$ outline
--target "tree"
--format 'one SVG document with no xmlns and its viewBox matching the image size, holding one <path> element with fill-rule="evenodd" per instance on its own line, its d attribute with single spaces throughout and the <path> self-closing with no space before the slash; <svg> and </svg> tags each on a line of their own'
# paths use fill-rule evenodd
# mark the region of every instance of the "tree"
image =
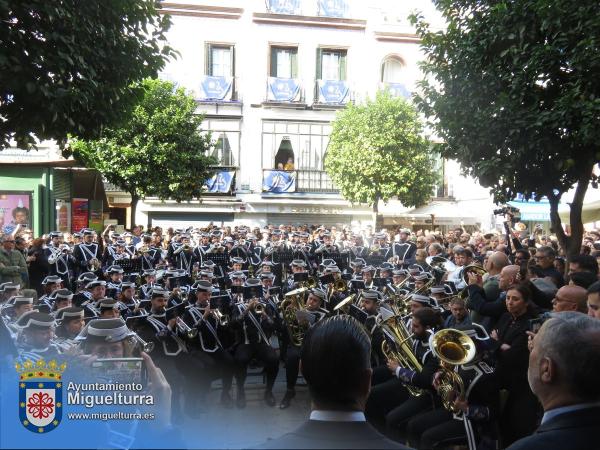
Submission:
<svg viewBox="0 0 600 450">
<path fill-rule="evenodd" d="M 156 0 L 114 0 L 110 2 L 66 0 L 57 1 L 37 0 L 0 0 L 0 101 L 0 148 L 7 148 L 12 137 L 20 148 L 30 148 L 35 145 L 35 139 L 54 139 L 63 145 L 69 133 L 88 139 L 95 139 L 103 127 L 118 122 L 140 94 L 135 82 L 147 77 L 155 77 L 166 61 L 174 52 L 166 43 L 166 32 L 170 24 L 169 16 L 159 14 Z"/>
<path fill-rule="evenodd" d="M 218 162 L 207 153 L 212 147 L 210 136 L 199 132 L 203 117 L 196 114 L 196 103 L 193 97 L 186 94 L 182 88 L 176 88 L 171 82 L 147 79 L 141 83 L 143 95 L 129 117 L 118 128 L 105 128 L 100 139 L 88 141 L 77 138 L 70 141 L 66 152 L 67 156 L 72 155 L 87 167 L 97 169 L 110 182 L 120 187 L 131 195 L 131 225 L 135 224 L 136 203 L 143 197 L 150 196 L 181 201 L 199 197 L 204 190 L 204 183 L 212 174 L 211 166 Z"/>
<path fill-rule="evenodd" d="M 600 116 L 600 20 L 597 0 L 582 0 L 575 3 L 567 0 L 525 0 L 509 1 L 487 0 L 437 0 L 435 4 L 447 22 L 447 30 L 433 32 L 420 15 L 412 15 L 426 58 L 422 66 L 426 78 L 420 83 L 422 94 L 415 99 L 420 108 L 431 120 L 431 125 L 444 141 L 440 150 L 443 156 L 459 160 L 465 173 L 475 176 L 483 186 L 489 187 L 497 202 L 510 201 L 519 193 L 528 198 L 548 197 L 551 208 L 551 225 L 568 257 L 579 254 L 583 230 L 581 211 L 584 197 L 590 183 L 597 184 L 593 168 L 600 159 L 600 128 L 598 124 Z M 570 207 L 570 236 L 564 233 L 558 211 L 558 204 L 563 194 L 576 185 L 575 195 Z"/>
<path fill-rule="evenodd" d="M 373 211 L 377 221 L 379 200 L 386 202 L 395 197 L 406 207 L 422 205 L 430 199 L 437 177 L 434 169 L 434 156 L 431 150 L 431 145 L 423 134 L 423 126 L 414 107 L 404 99 L 391 97 L 386 91 L 377 94 L 375 100 L 367 100 L 365 104 L 359 105 L 350 104 L 336 115 L 324 163 L 327 172 L 336 185 L 340 188 L 342 195 L 352 203 L 365 203 L 373 207 Z"/>
</svg>

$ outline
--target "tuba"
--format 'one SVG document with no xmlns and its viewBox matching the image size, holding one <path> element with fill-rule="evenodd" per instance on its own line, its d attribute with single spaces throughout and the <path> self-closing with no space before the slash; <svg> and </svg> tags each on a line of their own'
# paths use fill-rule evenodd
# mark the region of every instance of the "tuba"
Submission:
<svg viewBox="0 0 600 450">
<path fill-rule="evenodd" d="M 383 332 L 384 340 L 381 345 L 381 349 L 386 359 L 397 361 L 401 366 L 412 370 L 418 372 L 422 371 L 422 364 L 413 352 L 413 334 L 409 334 L 409 332 L 401 317 L 397 315 L 393 315 L 388 318 L 381 321 L 380 326 Z M 422 389 L 409 385 L 404 385 L 413 396 L 418 396 L 422 395 L 424 391 Z"/>
<path fill-rule="evenodd" d="M 442 400 L 443 405 L 449 412 L 458 413 L 454 406 L 454 399 L 464 397 L 465 393 L 465 387 L 462 378 L 455 370 L 455 366 L 466 364 L 470 362 L 475 358 L 476 352 L 475 343 L 468 335 L 461 331 L 454 329 L 444 329 L 437 332 L 430 337 L 430 347 L 432 352 L 440 361 L 440 374 L 438 392 Z"/>
<path fill-rule="evenodd" d="M 306 329 L 299 323 L 296 315 L 298 311 L 305 309 L 304 298 L 304 294 L 309 290 L 306 288 L 300 288 L 291 291 L 286 294 L 284 299 L 279 303 L 279 309 L 289 334 L 291 344 L 297 347 L 301 347 Z"/>
</svg>

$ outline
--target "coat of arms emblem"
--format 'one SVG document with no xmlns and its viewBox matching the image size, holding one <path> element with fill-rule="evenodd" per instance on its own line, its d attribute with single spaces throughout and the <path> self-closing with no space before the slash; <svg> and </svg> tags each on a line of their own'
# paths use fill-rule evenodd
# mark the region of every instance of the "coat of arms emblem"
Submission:
<svg viewBox="0 0 600 450">
<path fill-rule="evenodd" d="M 19 418 L 22 425 L 29 430 L 35 433 L 45 433 L 53 430 L 59 425 L 62 419 L 62 374 L 66 368 L 66 363 L 60 365 L 54 360 L 47 362 L 42 359 L 35 362 L 28 360 L 22 364 L 18 363 L 15 366 L 19 376 Z"/>
</svg>

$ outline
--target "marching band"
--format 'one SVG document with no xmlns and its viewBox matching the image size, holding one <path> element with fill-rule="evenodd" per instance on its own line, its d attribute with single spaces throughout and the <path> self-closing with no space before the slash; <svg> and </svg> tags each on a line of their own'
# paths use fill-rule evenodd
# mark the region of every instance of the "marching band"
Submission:
<svg viewBox="0 0 600 450">
<path fill-rule="evenodd" d="M 288 408 L 295 397 L 303 337 L 308 329 L 330 315 L 348 314 L 362 324 L 372 343 L 373 386 L 366 410 L 367 418 L 390 435 L 426 449 L 444 440 L 463 440 L 472 448 L 491 448 L 500 440 L 500 392 L 512 389 L 526 397 L 524 383 L 508 376 L 511 364 L 521 364 L 525 331 L 521 326 L 518 347 L 512 324 L 535 318 L 530 312 L 499 317 L 498 328 L 485 327 L 472 320 L 469 294 L 491 274 L 467 252 L 456 249 L 452 262 L 437 252 L 418 265 L 415 244 L 408 239 L 410 231 L 402 230 L 396 242 L 383 232 L 368 237 L 357 234 L 340 243 L 324 227 L 313 236 L 301 231 L 286 234 L 278 229 L 266 230 L 260 236 L 240 225 L 232 231 L 215 228 L 178 230 L 164 249 L 144 235 L 137 246 L 115 234 L 104 239 L 88 229 L 82 231 L 82 241 L 72 247 L 62 242 L 62 233 L 51 232 L 45 251 L 49 272 L 42 284 L 43 294 L 36 300 L 18 293 L 20 287 L 8 282 L 0 286 L 2 325 L 15 344 L 20 357 L 40 358 L 77 351 L 88 339 L 102 340 L 104 325 L 130 338 L 133 346 L 146 351 L 163 370 L 173 389 L 173 405 L 194 418 L 203 411 L 204 400 L 213 380 L 222 380 L 221 404 L 227 408 L 245 408 L 245 385 L 249 366 L 262 366 L 265 378 L 264 403 L 270 407 Z M 286 392 L 278 404 L 272 391 L 282 361 L 285 367 Z M 506 285 L 502 290 L 518 297 L 529 294 L 510 291 L 518 288 Z M 506 344 L 513 352 L 503 351 Z"/>
</svg>

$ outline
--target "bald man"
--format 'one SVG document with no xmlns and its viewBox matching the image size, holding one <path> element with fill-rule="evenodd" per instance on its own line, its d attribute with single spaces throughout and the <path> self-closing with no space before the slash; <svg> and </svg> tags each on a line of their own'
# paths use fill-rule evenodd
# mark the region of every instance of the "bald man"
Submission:
<svg viewBox="0 0 600 450">
<path fill-rule="evenodd" d="M 587 306 L 587 290 L 581 286 L 571 285 L 567 285 L 560 288 L 557 292 L 552 302 L 554 312 L 574 311 L 586 314 L 588 309 Z"/>
<path fill-rule="evenodd" d="M 480 277 L 475 274 L 469 274 L 469 282 L 468 289 L 469 295 L 467 305 L 472 313 L 472 320 L 484 326 L 488 331 L 492 330 L 496 322 L 507 310 L 505 302 L 507 288 L 516 282 L 520 267 L 516 265 L 508 265 L 502 268 L 498 276 L 498 286 L 501 293 L 495 298 L 488 298 L 483 288 L 483 283 Z"/>
<path fill-rule="evenodd" d="M 510 262 L 508 257 L 505 253 L 496 251 L 491 254 L 487 259 L 484 267 L 488 272 L 488 276 L 484 282 L 483 287 L 487 299 L 497 299 L 501 291 L 499 287 L 499 279 L 501 271 L 504 267 L 508 266 Z"/>
</svg>

